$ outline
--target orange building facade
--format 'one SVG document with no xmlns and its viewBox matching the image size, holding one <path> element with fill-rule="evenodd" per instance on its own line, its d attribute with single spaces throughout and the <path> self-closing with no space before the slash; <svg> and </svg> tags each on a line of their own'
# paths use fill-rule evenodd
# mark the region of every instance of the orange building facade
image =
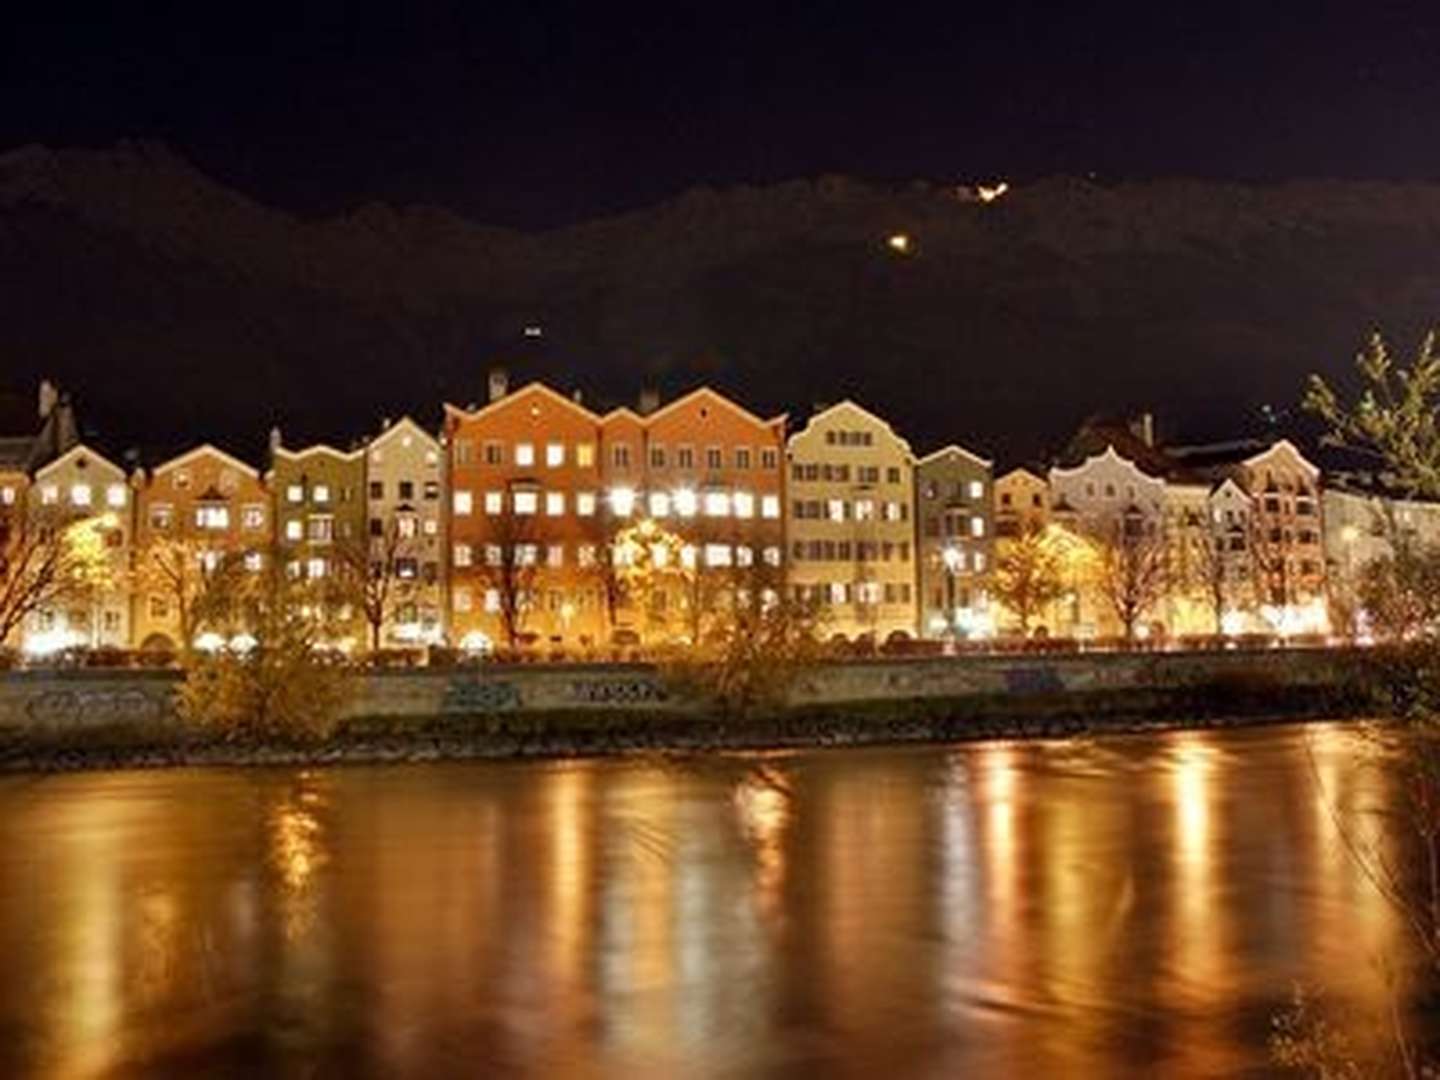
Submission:
<svg viewBox="0 0 1440 1080">
<path fill-rule="evenodd" d="M 174 576 L 170 567 L 178 556 L 195 559 L 195 571 L 205 573 L 227 555 L 240 554 L 257 570 L 275 542 L 272 499 L 255 468 L 207 443 L 158 465 L 138 486 L 136 533 L 137 586 L 135 643 L 141 648 L 175 652 L 182 636 Z"/>
<path fill-rule="evenodd" d="M 639 632 L 633 603 L 614 603 L 612 540 L 627 527 L 648 519 L 680 540 L 686 569 L 719 574 L 750 565 L 781 565 L 784 417 L 764 421 L 707 387 L 644 414 L 623 407 L 602 415 L 537 382 L 513 392 L 492 380 L 491 403 L 473 411 L 446 405 L 445 431 L 450 475 L 450 637 L 465 649 L 509 644 L 509 621 L 521 626 L 520 645 L 580 653 L 609 646 L 622 631 Z M 663 606 L 679 601 L 660 592 L 650 600 Z M 514 605 L 522 612 L 516 620 L 505 617 Z"/>
</svg>

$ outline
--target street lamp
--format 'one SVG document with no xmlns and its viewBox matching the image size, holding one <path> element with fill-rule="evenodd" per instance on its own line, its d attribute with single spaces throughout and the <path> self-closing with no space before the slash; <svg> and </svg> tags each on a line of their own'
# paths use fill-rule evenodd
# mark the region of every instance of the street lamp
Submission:
<svg viewBox="0 0 1440 1080">
<path fill-rule="evenodd" d="M 947 572 L 946 585 L 946 624 L 948 628 L 948 651 L 954 652 L 957 635 L 956 587 L 956 577 L 963 564 L 963 554 L 955 544 L 949 542 L 941 551 L 941 558 Z"/>
</svg>

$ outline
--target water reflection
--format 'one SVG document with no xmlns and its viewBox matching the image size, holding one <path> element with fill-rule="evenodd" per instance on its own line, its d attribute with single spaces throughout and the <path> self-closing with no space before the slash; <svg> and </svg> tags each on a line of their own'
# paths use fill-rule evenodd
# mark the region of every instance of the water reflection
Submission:
<svg viewBox="0 0 1440 1080">
<path fill-rule="evenodd" d="M 1109 1074 L 1224 1075 L 1264 1070 L 1267 1023 L 1296 978 L 1327 986 L 1355 1023 L 1384 1011 L 1387 997 L 1374 958 L 1402 955 L 1403 930 L 1347 852 L 1343 826 L 1394 799 L 1386 770 L 1367 764 L 1354 730 L 1328 726 L 1068 744 L 995 744 L 936 749 L 521 765 L 94 775 L 0 783 L 0 947 L 8 972 L 0 987 L 0 1073 L 65 1076 L 319 1071 L 394 1075 L 523 1071 L 599 1075 Z"/>
</svg>

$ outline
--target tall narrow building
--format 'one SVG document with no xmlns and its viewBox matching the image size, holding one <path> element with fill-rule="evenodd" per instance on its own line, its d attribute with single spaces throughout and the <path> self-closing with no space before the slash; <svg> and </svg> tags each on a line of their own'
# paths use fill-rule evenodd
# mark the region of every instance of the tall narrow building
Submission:
<svg viewBox="0 0 1440 1080">
<path fill-rule="evenodd" d="M 851 401 L 820 409 L 787 443 L 789 483 L 786 531 L 791 586 L 796 596 L 824 606 L 825 630 L 829 637 L 880 645 L 895 637 L 914 638 L 918 629 L 914 548 L 914 456 L 907 442 L 883 420 Z"/>
<path fill-rule="evenodd" d="M 917 528 L 919 629 L 922 636 L 936 638 L 975 639 L 990 637 L 996 628 L 987 585 L 993 568 L 994 537 L 992 463 L 961 447 L 951 444 L 920 459 L 915 466 L 915 509 Z"/>
</svg>

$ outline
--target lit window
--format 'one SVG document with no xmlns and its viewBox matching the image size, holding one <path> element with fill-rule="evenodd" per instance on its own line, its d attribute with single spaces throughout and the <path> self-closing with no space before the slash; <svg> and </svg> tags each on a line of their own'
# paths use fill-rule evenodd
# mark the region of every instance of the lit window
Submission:
<svg viewBox="0 0 1440 1080">
<path fill-rule="evenodd" d="M 561 492 L 546 492 L 546 514 L 549 516 L 562 516 L 565 512 L 565 495 Z"/>
<path fill-rule="evenodd" d="M 485 548 L 485 562 L 487 566 L 498 567 L 503 563 L 503 551 L 500 545 L 494 544 L 488 544 Z"/>
<path fill-rule="evenodd" d="M 698 498 L 694 491 L 687 489 L 679 489 L 674 494 L 673 500 L 675 512 L 681 517 L 687 518 L 696 516 L 698 506 Z"/>
<path fill-rule="evenodd" d="M 845 518 L 845 505 L 844 500 L 838 499 L 832 499 L 827 501 L 827 518 L 832 521 L 843 521 Z"/>
<path fill-rule="evenodd" d="M 730 508 L 729 494 L 722 492 L 708 492 L 705 496 L 705 516 L 710 517 L 724 517 L 729 516 Z"/>
<path fill-rule="evenodd" d="M 242 525 L 245 529 L 254 530 L 263 528 L 265 519 L 264 508 L 258 505 L 247 505 L 242 510 Z"/>
<path fill-rule="evenodd" d="M 472 493 L 467 490 L 456 490 L 453 494 L 453 505 L 454 513 L 459 516 L 467 516 L 472 513 L 473 501 Z"/>
<path fill-rule="evenodd" d="M 629 517 L 633 512 L 635 500 L 635 492 L 629 488 L 613 488 L 609 494 L 609 502 L 612 513 L 620 517 Z"/>
<path fill-rule="evenodd" d="M 768 519 L 778 519 L 780 516 L 780 500 L 778 495 L 763 495 L 761 503 L 761 517 Z"/>
<path fill-rule="evenodd" d="M 484 597 L 484 609 L 486 613 L 494 614 L 500 612 L 500 595 L 498 589 L 491 588 L 485 590 Z"/>
<path fill-rule="evenodd" d="M 438 535 L 438 521 L 434 518 L 426 518 L 423 523 L 422 529 L 426 536 L 434 536 Z"/>
<path fill-rule="evenodd" d="M 207 573 L 213 573 L 218 569 L 221 559 L 221 553 L 216 550 L 207 550 L 200 551 L 198 558 L 199 563 L 203 571 Z"/>
<path fill-rule="evenodd" d="M 16 489 L 11 486 L 6 486 L 0 489 L 0 503 L 7 505 L 14 505 L 16 497 Z"/>
<path fill-rule="evenodd" d="M 413 514 L 399 514 L 395 519 L 397 537 L 401 539 L 413 539 L 417 533 L 417 520 Z"/>
<path fill-rule="evenodd" d="M 196 527 L 203 529 L 212 529 L 221 530 L 229 528 L 229 512 L 228 507 L 221 505 L 201 505 L 196 508 Z"/>
<path fill-rule="evenodd" d="M 697 562 L 697 548 L 693 545 L 686 545 L 681 548 L 681 565 L 686 569 L 695 569 Z"/>
<path fill-rule="evenodd" d="M 457 612 L 467 612 L 471 610 L 471 598 L 470 589 L 461 587 L 454 590 L 454 607 Z"/>
<path fill-rule="evenodd" d="M 986 567 L 986 562 L 985 553 L 977 551 L 973 553 L 973 564 L 975 572 L 983 572 Z"/>
<path fill-rule="evenodd" d="M 304 499 L 304 494 L 303 487 L 298 484 L 292 484 L 287 487 L 287 501 L 294 504 L 302 503 Z"/>
<path fill-rule="evenodd" d="M 41 492 L 42 505 L 55 505 L 59 499 L 59 491 L 58 486 L 51 484 L 42 485 Z"/>
<path fill-rule="evenodd" d="M 563 544 L 550 544 L 547 549 L 547 556 L 546 560 L 549 567 L 556 568 L 562 567 L 564 563 L 564 548 Z"/>
<path fill-rule="evenodd" d="M 655 492 L 649 495 L 649 509 L 651 517 L 658 518 L 668 517 L 670 513 L 670 497 L 667 493 Z"/>
<path fill-rule="evenodd" d="M 484 493 L 484 509 L 486 514 L 493 516 L 503 513 L 503 493 L 499 491 L 488 491 Z"/>
<path fill-rule="evenodd" d="M 563 465 L 565 460 L 565 448 L 564 443 L 552 442 L 547 444 L 546 449 L 546 465 L 550 467 L 558 467 Z"/>
<path fill-rule="evenodd" d="M 587 443 L 577 444 L 575 453 L 576 459 L 576 464 L 581 467 L 593 467 L 594 463 L 594 445 Z"/>
<path fill-rule="evenodd" d="M 285 529 L 286 539 L 290 541 L 300 541 L 303 537 L 303 525 L 301 521 L 297 519 L 293 519 L 286 522 Z"/>
<path fill-rule="evenodd" d="M 902 520 L 902 504 L 892 501 L 888 501 L 884 503 L 884 516 L 887 521 L 897 521 Z"/>
<path fill-rule="evenodd" d="M 755 509 L 753 494 L 746 492 L 736 492 L 733 497 L 733 508 L 735 516 L 739 518 L 753 518 Z"/>
<path fill-rule="evenodd" d="M 309 538 L 312 542 L 321 543 L 328 543 L 333 539 L 334 529 L 334 522 L 332 518 L 327 517 L 312 517 L 309 521 Z"/>
<path fill-rule="evenodd" d="M 580 516 L 594 516 L 596 508 L 596 495 L 592 492 L 582 492 L 576 494 L 576 513 Z"/>
<path fill-rule="evenodd" d="M 458 568 L 465 568 L 472 565 L 472 548 L 470 544 L 466 543 L 455 543 L 453 550 L 453 559 L 454 565 Z"/>
<path fill-rule="evenodd" d="M 318 484 L 313 487 L 313 498 L 316 503 L 322 504 L 330 502 L 330 490 L 328 485 Z"/>
<path fill-rule="evenodd" d="M 263 557 L 260 552 L 252 551 L 247 551 L 244 556 L 244 565 L 247 571 L 252 572 L 258 572 L 262 569 L 263 563 Z"/>
<path fill-rule="evenodd" d="M 513 495 L 513 507 L 516 515 L 533 515 L 538 511 L 539 493 L 535 491 L 516 491 Z"/>
<path fill-rule="evenodd" d="M 152 527 L 157 530 L 168 530 L 173 522 L 173 510 L 169 504 L 154 504 L 150 510 L 150 522 Z"/>
<path fill-rule="evenodd" d="M 514 555 L 515 564 L 519 566 L 536 566 L 539 559 L 539 545 L 531 543 L 515 544 Z"/>
<path fill-rule="evenodd" d="M 306 567 L 306 573 L 308 578 L 313 579 L 325 578 L 328 567 L 326 559 L 317 557 L 307 560 Z"/>
<path fill-rule="evenodd" d="M 425 452 L 425 464 L 433 466 L 438 464 L 438 453 L 432 449 Z"/>
<path fill-rule="evenodd" d="M 985 530 L 983 518 L 978 516 L 972 516 L 970 523 L 971 529 L 970 529 L 972 537 L 983 537 Z"/>
<path fill-rule="evenodd" d="M 670 550 L 665 544 L 656 543 L 651 545 L 650 550 L 650 557 L 654 567 L 662 569 L 669 565 L 670 557 Z"/>
<path fill-rule="evenodd" d="M 77 484 L 72 486 L 71 493 L 71 498 L 72 504 L 78 507 L 87 507 L 91 505 L 92 501 L 92 490 L 90 486 L 86 484 Z"/>
<path fill-rule="evenodd" d="M 869 499 L 857 499 L 854 504 L 854 517 L 856 521 L 869 521 L 874 519 L 875 513 L 875 505 L 873 500 Z"/>
<path fill-rule="evenodd" d="M 768 546 L 764 549 L 763 556 L 764 561 L 768 566 L 777 567 L 781 564 L 781 549 L 777 546 Z"/>
<path fill-rule="evenodd" d="M 969 482 L 969 495 L 971 499 L 979 499 L 983 497 L 984 491 L 984 485 L 982 481 L 974 480 Z"/>
<path fill-rule="evenodd" d="M 124 484 L 112 484 L 107 487 L 106 500 L 108 505 L 112 508 L 122 508 L 126 505 L 127 497 L 127 490 Z"/>
<path fill-rule="evenodd" d="M 832 582 L 829 587 L 830 591 L 830 602 L 833 604 L 844 604 L 846 601 L 847 588 L 845 583 L 837 582 Z"/>
<path fill-rule="evenodd" d="M 582 544 L 577 547 L 577 562 L 580 567 L 585 568 L 589 568 L 595 566 L 597 559 L 596 546 L 592 544 Z"/>
<path fill-rule="evenodd" d="M 744 568 L 752 566 L 754 561 L 754 556 L 753 551 L 749 546 L 743 545 L 737 545 L 735 549 L 735 562 L 737 566 Z"/>
<path fill-rule="evenodd" d="M 535 458 L 534 445 L 530 443 L 517 443 L 515 450 L 515 463 L 517 466 L 528 467 L 534 465 Z"/>
</svg>

